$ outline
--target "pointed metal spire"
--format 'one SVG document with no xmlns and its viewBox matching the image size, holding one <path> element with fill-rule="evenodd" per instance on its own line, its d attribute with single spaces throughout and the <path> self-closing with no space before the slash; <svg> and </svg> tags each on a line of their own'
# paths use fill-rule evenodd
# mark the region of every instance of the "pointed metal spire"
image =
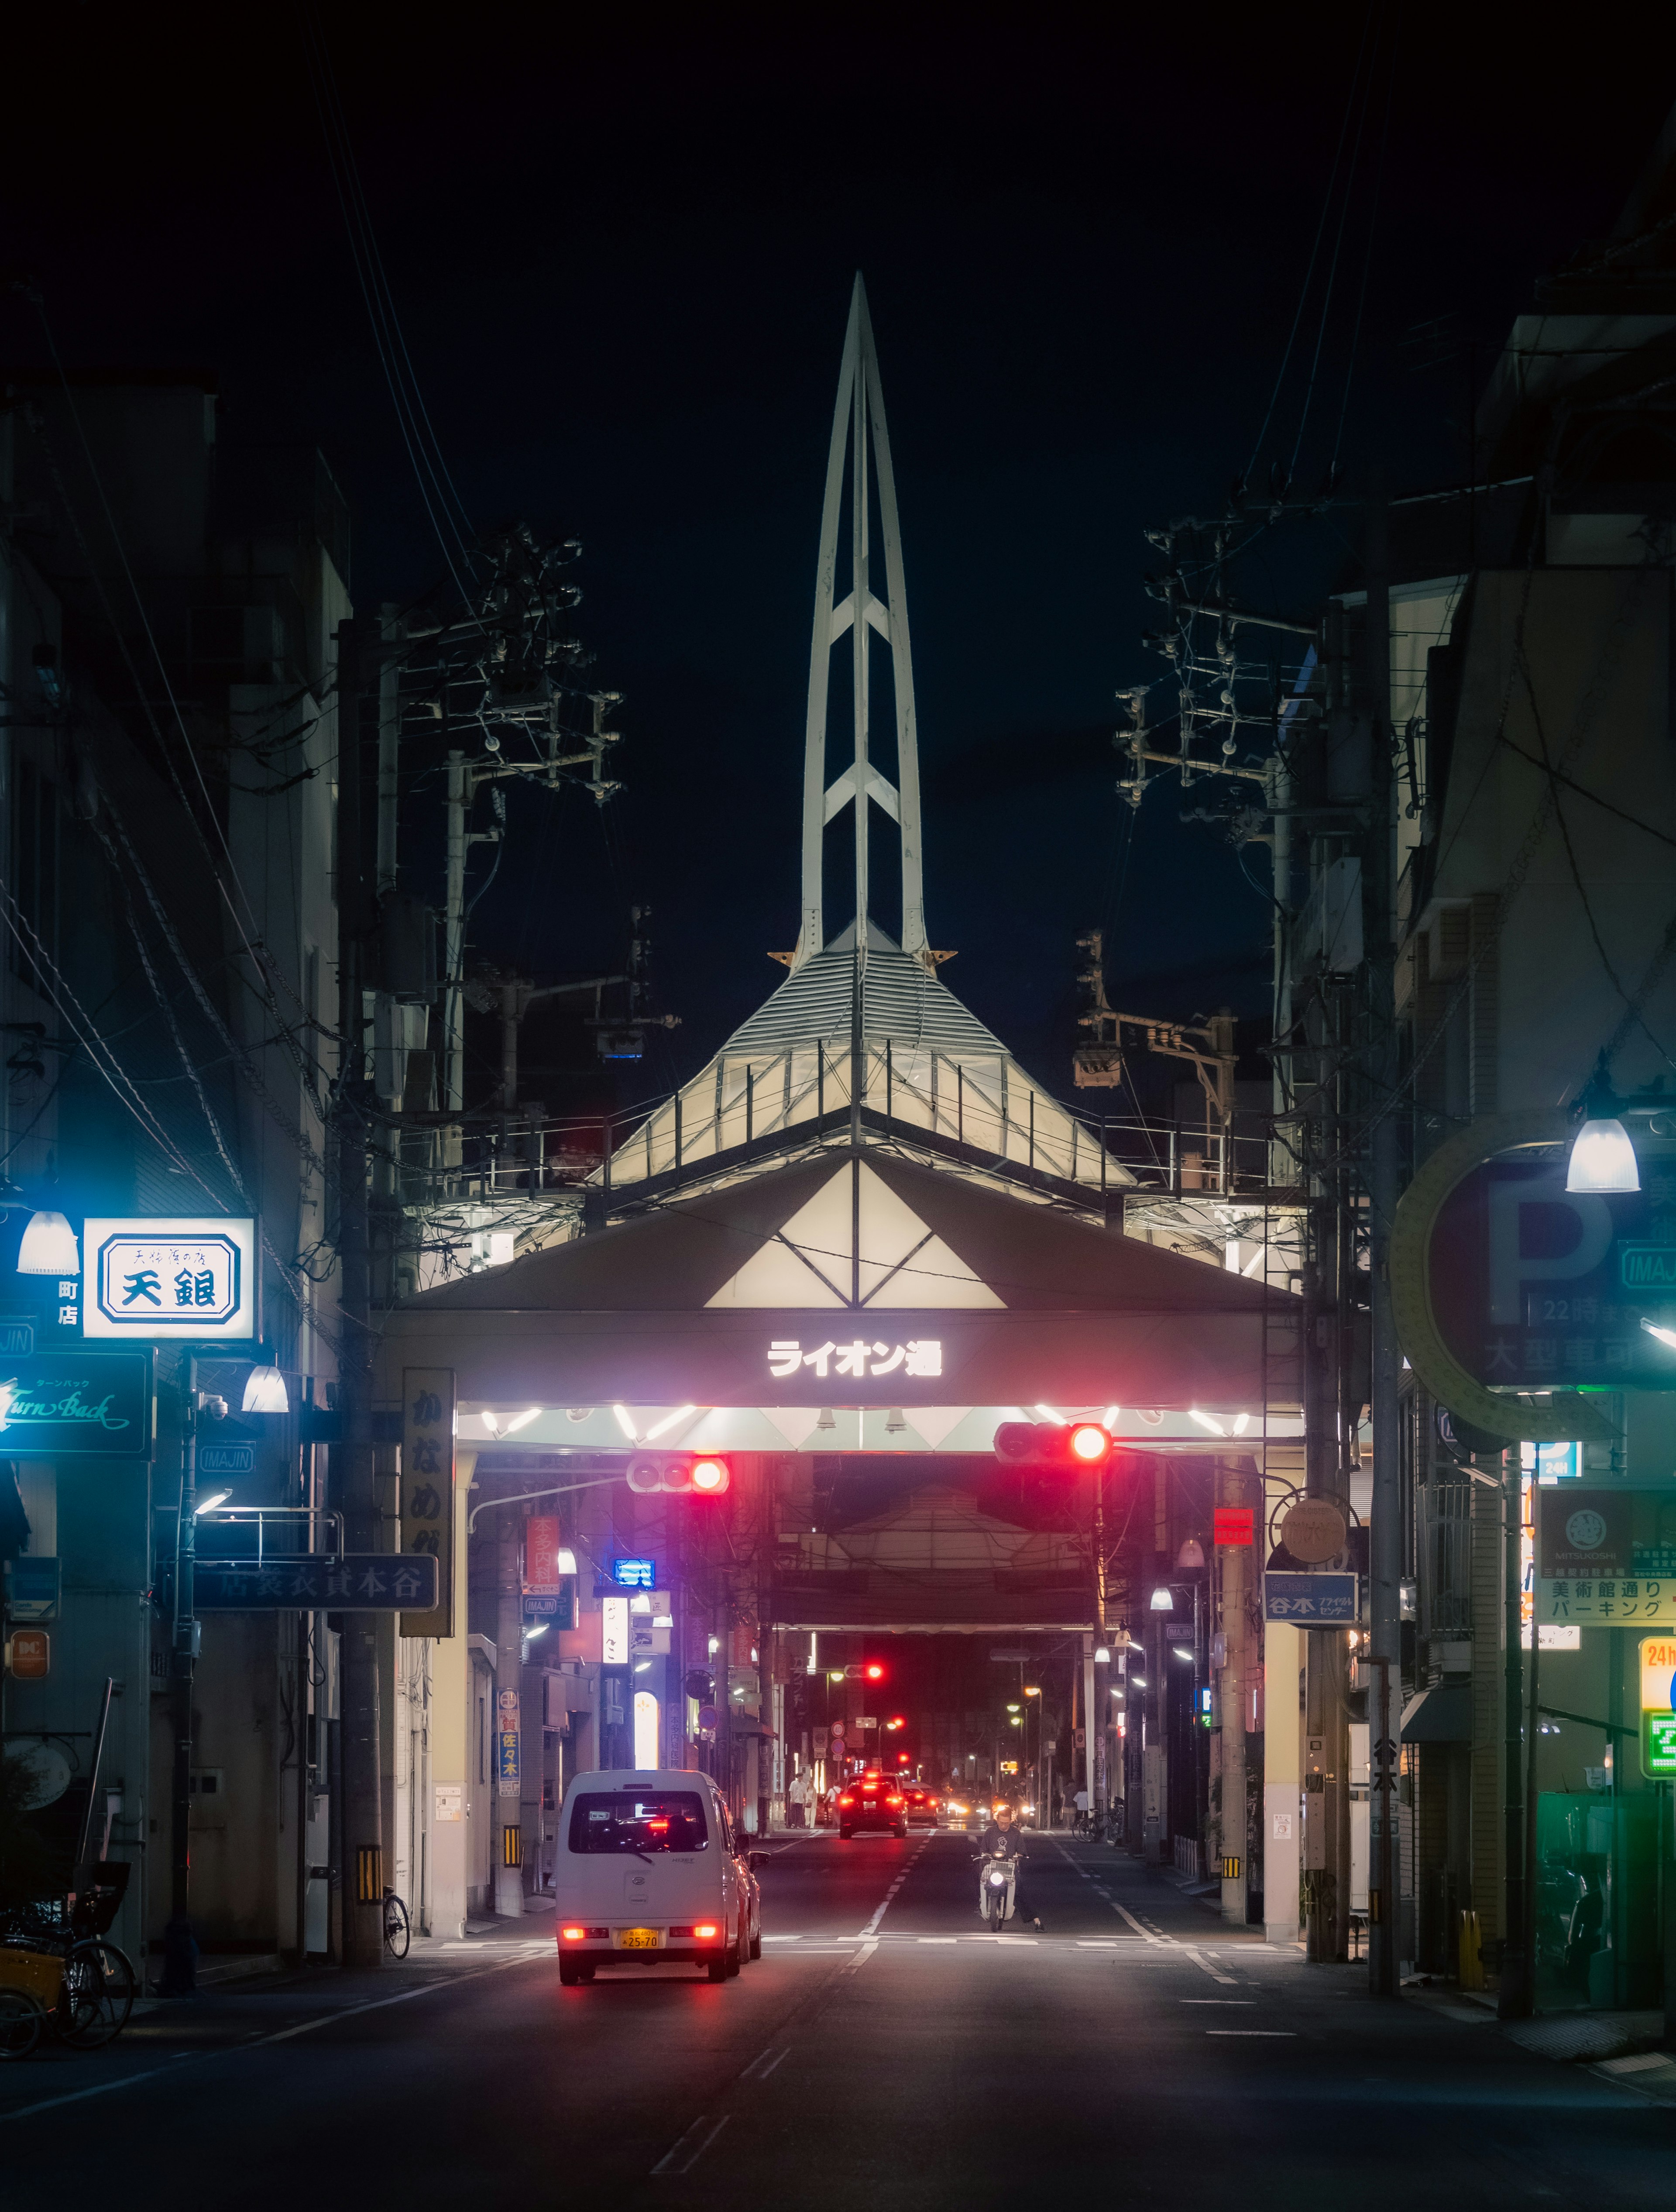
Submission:
<svg viewBox="0 0 1676 2212">
<path fill-rule="evenodd" d="M 924 923 L 917 740 L 907 607 L 893 470 L 877 362 L 863 280 L 857 272 L 845 343 L 826 481 L 816 590 L 806 732 L 800 929 L 792 963 L 795 969 L 825 947 L 822 833 L 847 805 L 853 811 L 857 967 L 865 960 L 869 917 L 868 812 L 875 804 L 898 826 L 902 877 L 902 950 L 930 968 Z M 896 777 L 894 784 L 872 763 L 869 754 L 870 654 L 875 634 L 890 647 L 896 728 Z M 853 745 L 847 763 L 831 782 L 827 781 L 828 704 L 832 653 L 847 634 L 853 665 Z M 884 600 L 871 589 L 870 481 L 876 483 L 884 563 Z M 836 600 L 839 533 L 847 477 L 849 496 L 849 594 Z"/>
</svg>

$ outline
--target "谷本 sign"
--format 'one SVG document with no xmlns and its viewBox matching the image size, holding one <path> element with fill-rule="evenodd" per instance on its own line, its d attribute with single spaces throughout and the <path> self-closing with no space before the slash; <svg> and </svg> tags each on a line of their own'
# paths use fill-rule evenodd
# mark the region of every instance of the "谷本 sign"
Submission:
<svg viewBox="0 0 1676 2212">
<path fill-rule="evenodd" d="M 87 1338 L 147 1340 L 249 1340 L 258 1334 L 256 1224 L 253 1219 L 221 1217 L 89 1218 L 84 1224 L 83 1334 Z"/>
<path fill-rule="evenodd" d="M 436 1603 L 437 1566 L 434 1559 L 381 1553 L 280 1556 L 265 1559 L 197 1560 L 194 1571 L 194 1610 L 201 1612 L 325 1608 L 333 1611 L 397 1612 L 405 1607 L 423 1609 Z"/>
<path fill-rule="evenodd" d="M 1358 1577 L 1354 1573 L 1267 1571 L 1264 1577 L 1265 1620 L 1306 1626 L 1352 1624 L 1358 1616 Z"/>
</svg>

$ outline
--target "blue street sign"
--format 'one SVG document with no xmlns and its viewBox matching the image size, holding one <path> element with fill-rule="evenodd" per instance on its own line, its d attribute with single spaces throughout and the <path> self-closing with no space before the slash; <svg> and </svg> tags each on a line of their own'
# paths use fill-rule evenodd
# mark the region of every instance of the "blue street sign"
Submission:
<svg viewBox="0 0 1676 2212">
<path fill-rule="evenodd" d="M 60 1562 L 56 1556 L 23 1555 L 4 1561 L 4 1587 L 6 1608 L 14 1620 L 22 1622 L 40 1622 L 56 1618 L 59 1609 L 60 1587 Z"/>
<path fill-rule="evenodd" d="M 1358 1577 L 1355 1573 L 1266 1571 L 1264 1577 L 1265 1620 L 1306 1626 L 1353 1624 L 1358 1617 Z"/>
<path fill-rule="evenodd" d="M 612 1580 L 617 1587 L 651 1590 L 656 1587 L 655 1560 L 649 1559 L 616 1559 L 612 1563 Z"/>
<path fill-rule="evenodd" d="M 200 1478 L 248 1475 L 254 1472 L 255 1457 L 254 1446 L 251 1443 L 199 1444 L 197 1458 L 197 1469 Z"/>
<path fill-rule="evenodd" d="M 265 1559 L 197 1560 L 194 1578 L 194 1607 L 198 1613 L 234 1610 L 329 1609 L 335 1611 L 428 1611 L 437 1607 L 439 1577 L 437 1559 L 413 1553 L 331 1555 L 301 1554 Z"/>
</svg>

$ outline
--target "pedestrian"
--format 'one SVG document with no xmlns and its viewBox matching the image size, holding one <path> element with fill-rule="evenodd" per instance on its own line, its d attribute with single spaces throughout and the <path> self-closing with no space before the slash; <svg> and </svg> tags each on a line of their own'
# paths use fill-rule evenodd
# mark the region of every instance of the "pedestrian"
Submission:
<svg viewBox="0 0 1676 2212">
<path fill-rule="evenodd" d="M 1079 1787 L 1074 1796 L 1075 1816 L 1073 1825 L 1073 1832 L 1083 1835 L 1089 1833 L 1090 1795 L 1085 1787 Z"/>
</svg>

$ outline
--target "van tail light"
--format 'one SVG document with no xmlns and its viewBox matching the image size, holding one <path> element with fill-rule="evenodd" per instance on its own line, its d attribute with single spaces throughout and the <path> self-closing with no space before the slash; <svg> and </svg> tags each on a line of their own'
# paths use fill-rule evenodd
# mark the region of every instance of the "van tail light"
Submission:
<svg viewBox="0 0 1676 2212">
<path fill-rule="evenodd" d="M 854 1802 L 853 1796 L 845 1795 L 841 1796 L 838 1802 L 841 1807 L 847 1808 L 853 1806 Z"/>
<path fill-rule="evenodd" d="M 695 1939 L 702 1941 L 712 1941 L 717 1939 L 721 1934 L 720 1927 L 715 1923 L 699 1923 L 695 1926 L 693 1932 Z"/>
<path fill-rule="evenodd" d="M 562 1928 L 560 1932 L 562 1940 L 573 1942 L 583 1940 L 586 1933 L 586 1928 L 579 1925 L 568 1925 Z"/>
</svg>

